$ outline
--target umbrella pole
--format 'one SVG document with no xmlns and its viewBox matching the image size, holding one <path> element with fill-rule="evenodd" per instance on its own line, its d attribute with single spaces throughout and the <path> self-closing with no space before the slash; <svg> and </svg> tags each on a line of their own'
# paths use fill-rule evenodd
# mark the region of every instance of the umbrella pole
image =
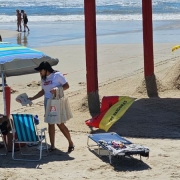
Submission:
<svg viewBox="0 0 180 180">
<path fill-rule="evenodd" d="M 5 94 L 5 90 L 4 86 L 5 88 L 4 77 L 4 73 L 3 70 L 1 74 L 2 80 L 2 88 L 3 94 L 4 108 L 4 115 L 6 115 L 6 101 Z"/>
</svg>

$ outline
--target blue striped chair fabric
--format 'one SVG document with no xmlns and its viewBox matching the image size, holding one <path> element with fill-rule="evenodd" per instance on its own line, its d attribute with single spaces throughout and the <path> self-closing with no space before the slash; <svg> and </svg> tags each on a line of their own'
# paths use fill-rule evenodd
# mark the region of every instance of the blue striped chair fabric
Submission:
<svg viewBox="0 0 180 180">
<path fill-rule="evenodd" d="M 30 114 L 12 114 L 13 119 L 15 128 L 17 134 L 17 138 L 19 142 L 37 142 L 38 140 L 38 138 L 36 134 L 36 130 L 34 124 L 33 116 Z"/>
</svg>

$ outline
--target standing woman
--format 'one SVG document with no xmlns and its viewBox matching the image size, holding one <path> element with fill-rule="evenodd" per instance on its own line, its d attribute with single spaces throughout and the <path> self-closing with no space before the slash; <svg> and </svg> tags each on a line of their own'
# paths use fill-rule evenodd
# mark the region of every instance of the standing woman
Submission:
<svg viewBox="0 0 180 180">
<path fill-rule="evenodd" d="M 21 14 L 19 10 L 17 8 L 16 12 L 17 18 L 17 31 L 20 32 L 22 31 L 21 22 L 22 21 L 21 18 Z"/>
<path fill-rule="evenodd" d="M 62 87 L 64 91 L 65 90 L 69 88 L 69 84 L 61 73 L 57 71 L 54 71 L 51 66 L 48 62 L 45 61 L 41 63 L 40 64 L 35 70 L 40 72 L 42 86 L 42 90 L 38 92 L 35 96 L 29 98 L 31 101 L 41 97 L 44 95 L 44 106 L 46 110 L 46 107 L 48 99 L 52 97 L 56 92 L 56 87 Z M 69 144 L 68 151 L 69 153 L 74 150 L 74 145 L 71 139 L 71 137 L 68 129 L 63 122 L 62 124 L 57 124 L 58 127 L 66 138 L 67 138 Z M 52 151 L 55 150 L 55 124 L 48 124 L 49 138 L 50 138 L 51 148 L 48 150 Z"/>
<path fill-rule="evenodd" d="M 23 11 L 25 10 L 21 10 L 21 12 L 23 16 L 24 30 L 25 33 L 26 31 L 26 27 L 28 30 L 29 31 L 30 31 L 29 27 L 27 25 L 28 21 L 27 14 Z"/>
</svg>

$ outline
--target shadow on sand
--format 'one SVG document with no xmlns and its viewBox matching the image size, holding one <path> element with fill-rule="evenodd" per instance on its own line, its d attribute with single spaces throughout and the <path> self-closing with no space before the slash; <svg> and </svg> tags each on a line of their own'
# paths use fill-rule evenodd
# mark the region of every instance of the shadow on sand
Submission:
<svg viewBox="0 0 180 180">
<path fill-rule="evenodd" d="M 146 158 L 145 157 L 141 157 L 144 159 L 140 160 L 140 156 L 138 155 L 135 156 L 128 157 L 126 156 L 127 157 L 117 156 L 112 156 L 112 164 L 110 164 L 114 169 L 114 171 L 141 171 L 149 169 L 151 169 L 151 167 L 142 161 Z M 93 149 L 89 149 L 90 153 L 91 152 L 100 159 L 104 162 L 109 164 L 110 163 L 109 161 L 109 157 L 107 156 L 100 156 L 96 153 L 95 152 Z"/>
<path fill-rule="evenodd" d="M 145 99 L 140 99 L 134 102 L 133 104 L 127 111 L 123 116 L 122 118 L 112 125 L 108 132 L 115 132 L 121 136 L 130 137 L 156 138 L 160 138 L 179 139 L 180 137 L 180 99 L 178 98 L 143 98 Z M 92 133 L 97 133 L 104 132 L 104 131 L 97 129 L 99 130 L 92 131 Z"/>
<path fill-rule="evenodd" d="M 0 164 L 0 168 L 32 168 L 41 169 L 41 165 L 42 166 L 45 164 L 47 164 L 54 161 L 59 162 L 69 161 L 75 159 L 71 157 L 70 157 L 68 153 L 60 151 L 61 150 L 56 149 L 56 150 L 52 152 L 47 154 L 48 153 L 43 152 L 43 155 L 47 155 L 48 156 L 43 156 L 41 160 L 39 161 L 32 162 L 26 161 L 17 161 L 12 159 L 12 156 L 10 151 L 7 155 L 8 156 L 0 156 L 1 159 Z M 34 147 L 32 147 L 27 149 L 30 149 L 32 151 L 31 153 L 39 153 L 39 151 Z M 18 151 L 19 152 L 15 152 L 16 158 L 23 158 L 22 157 L 22 156 L 20 157 L 20 152 Z M 28 157 L 29 156 L 25 156 L 23 157 L 30 158 L 38 158 L 38 156 L 34 156 Z M 0 152 L 3 151 L 4 149 L 3 147 Z M 22 149 L 23 152 L 24 148 L 24 146 Z M 43 151 L 45 151 L 44 149 Z"/>
</svg>

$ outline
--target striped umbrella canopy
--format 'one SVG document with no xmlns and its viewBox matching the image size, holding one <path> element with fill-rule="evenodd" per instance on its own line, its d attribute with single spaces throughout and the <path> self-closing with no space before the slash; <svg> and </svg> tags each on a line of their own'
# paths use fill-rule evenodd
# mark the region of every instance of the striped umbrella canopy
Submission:
<svg viewBox="0 0 180 180">
<path fill-rule="evenodd" d="M 13 44 L 2 42 L 0 44 L 0 74 L 2 74 L 3 73 L 6 77 L 13 76 L 28 74 L 34 73 L 37 72 L 33 69 L 36 67 L 43 61 L 48 61 L 52 66 L 58 64 L 59 60 L 57 59 L 52 58 L 40 51 L 16 44 Z"/>
<path fill-rule="evenodd" d="M 3 100 L 4 98 L 4 113 L 6 116 L 6 107 L 5 88 L 5 77 L 22 75 L 34 73 L 38 72 L 33 69 L 38 66 L 43 61 L 48 61 L 52 66 L 58 64 L 59 60 L 57 59 L 52 58 L 40 51 L 16 44 L 12 44 L 7 42 L 0 42 L 0 75 L 2 78 Z"/>
</svg>

